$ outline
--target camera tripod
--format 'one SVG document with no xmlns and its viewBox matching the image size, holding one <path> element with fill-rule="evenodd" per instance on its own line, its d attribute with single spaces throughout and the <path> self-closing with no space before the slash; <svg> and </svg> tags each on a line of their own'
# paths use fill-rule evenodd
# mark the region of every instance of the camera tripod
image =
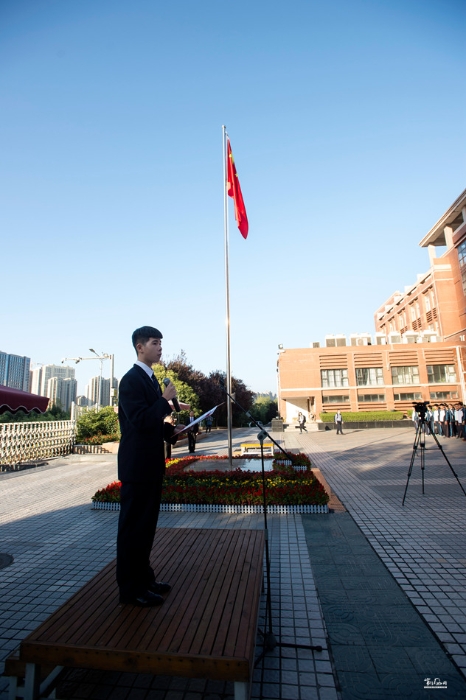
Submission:
<svg viewBox="0 0 466 700">
<path fill-rule="evenodd" d="M 406 496 L 409 482 L 412 472 L 415 459 L 418 449 L 419 451 L 421 468 L 422 490 L 423 496 L 425 492 L 425 483 L 424 479 L 425 465 L 425 456 L 426 448 L 425 443 L 427 422 L 425 421 L 426 410 L 421 410 L 419 421 L 416 431 L 410 463 L 408 472 L 406 485 L 402 501 L 402 505 L 404 506 Z M 457 474 L 453 468 L 438 440 L 437 436 L 431 428 L 431 434 L 435 441 L 451 471 L 455 477 L 464 495 L 466 496 L 466 492 L 461 483 Z"/>
</svg>

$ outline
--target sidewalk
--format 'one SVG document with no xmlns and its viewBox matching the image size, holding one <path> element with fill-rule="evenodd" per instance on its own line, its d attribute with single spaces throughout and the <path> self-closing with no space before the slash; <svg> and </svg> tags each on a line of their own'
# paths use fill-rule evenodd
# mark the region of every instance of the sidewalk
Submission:
<svg viewBox="0 0 466 700">
<path fill-rule="evenodd" d="M 416 458 L 404 506 L 401 505 L 411 455 L 414 432 L 382 430 L 352 431 L 342 437 L 330 432 L 308 435 L 285 435 L 286 447 L 302 449 L 310 455 L 314 465 L 318 466 L 349 513 L 337 513 L 325 523 L 310 516 L 303 517 L 310 547 L 312 569 L 315 577 L 343 697 L 417 697 L 411 681 L 416 679 L 421 690 L 423 678 L 448 680 L 448 691 L 436 689 L 435 697 L 466 697 L 466 539 L 464 534 L 466 522 L 466 498 L 433 439 L 428 437 L 426 445 L 425 495 L 421 491 L 420 459 Z M 465 443 L 450 437 L 441 443 L 462 484 L 466 486 Z M 456 673 L 451 661 L 463 672 Z"/>
<path fill-rule="evenodd" d="M 288 446 L 308 453 L 348 511 L 316 516 L 269 516 L 274 630 L 285 641 L 322 645 L 331 652 L 313 653 L 283 649 L 268 655 L 254 677 L 253 698 L 332 700 L 432 697 L 423 687 L 424 677 L 448 682 L 447 690 L 435 690 L 435 698 L 466 698 L 466 682 L 448 656 L 465 672 L 466 644 L 465 587 L 466 543 L 464 537 L 466 499 L 437 450 L 427 452 L 426 495 L 420 495 L 419 466 L 415 466 L 404 509 L 401 505 L 414 434 L 395 430 L 356 431 L 340 437 L 332 432 L 274 435 Z M 90 510 L 90 495 L 117 477 L 115 455 L 84 455 L 51 461 L 48 467 L 1 476 L 0 553 L 13 554 L 14 564 L 0 570 L 0 661 L 34 628 L 114 556 L 117 513 Z M 228 684 L 186 679 L 75 671 L 70 672 L 57 697 L 121 700 L 199 700 L 233 697 L 233 688 Z M 262 515 L 160 514 L 160 527 L 263 527 Z M 465 443 L 451 439 L 443 442 L 462 483 L 466 484 Z M 196 447 L 199 454 L 226 452 L 225 432 L 211 434 Z M 256 434 L 256 430 L 234 431 L 235 446 Z M 0 700 L 7 698 L 6 679 L 0 678 Z M 187 448 L 175 448 L 173 456 L 187 455 Z"/>
<path fill-rule="evenodd" d="M 115 556 L 115 541 L 118 513 L 90 510 L 90 498 L 97 489 L 116 479 L 116 457 L 112 455 L 74 455 L 67 458 L 51 461 L 48 467 L 1 476 L 0 552 L 13 554 L 14 564 L 0 570 L 0 660 L 4 659 L 26 635 Z M 281 633 L 282 641 L 326 646 L 325 632 L 309 559 L 304 530 L 300 517 L 268 516 L 272 569 L 272 603 L 275 634 Z M 233 698 L 233 684 L 190 679 L 107 673 L 77 669 L 69 671 L 65 682 L 61 684 L 57 697 L 103 700 L 212 700 Z M 337 700 L 334 676 L 327 651 L 313 653 L 302 650 L 283 649 L 280 657 L 277 651 L 267 656 L 255 673 L 252 698 Z M 183 514 L 161 513 L 159 527 L 204 528 L 263 528 L 263 518 L 259 515 Z M 226 452 L 225 434 L 222 430 L 200 443 L 196 452 L 201 454 Z M 234 431 L 235 446 L 254 435 L 255 431 Z M 7 700 L 6 679 L 0 677 L 0 699 Z M 188 455 L 187 448 L 174 449 L 174 456 Z M 261 606 L 261 625 L 265 611 L 263 599 Z"/>
</svg>

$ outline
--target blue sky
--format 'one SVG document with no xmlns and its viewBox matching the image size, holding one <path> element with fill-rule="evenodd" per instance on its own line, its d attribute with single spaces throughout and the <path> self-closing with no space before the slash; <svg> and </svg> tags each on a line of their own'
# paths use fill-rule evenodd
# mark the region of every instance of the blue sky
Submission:
<svg viewBox="0 0 466 700">
<path fill-rule="evenodd" d="M 236 228 L 231 210 L 230 265 L 232 342 L 232 371 L 256 391 L 276 390 L 276 346 L 304 347 L 330 333 L 373 332 L 373 312 L 393 291 L 413 282 L 417 273 L 428 269 L 428 255 L 417 244 L 466 186 L 464 29 L 466 25 L 466 4 L 460 0 L 357 0 L 221 3 L 216 0 L 163 3 L 153 0 L 79 0 L 3 0 L 0 4 L 0 266 L 2 285 L 0 349 L 46 363 L 59 363 L 63 357 L 89 355 L 88 348 L 115 354 L 116 375 L 121 377 L 134 360 L 129 336 L 138 325 L 153 324 L 163 332 L 165 357 L 184 349 L 193 365 L 204 372 L 225 368 L 225 326 L 221 125 L 227 124 L 250 223 L 249 239 L 244 241 Z M 98 361 L 77 366 L 80 393 L 89 377 L 99 373 Z"/>
</svg>

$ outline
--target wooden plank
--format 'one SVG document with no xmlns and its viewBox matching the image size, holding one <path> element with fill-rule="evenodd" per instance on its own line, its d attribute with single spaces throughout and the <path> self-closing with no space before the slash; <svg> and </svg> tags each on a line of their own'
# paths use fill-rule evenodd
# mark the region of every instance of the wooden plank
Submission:
<svg viewBox="0 0 466 700">
<path fill-rule="evenodd" d="M 134 648 L 156 648 L 160 651 L 167 651 L 170 646 L 161 642 L 166 630 L 173 629 L 179 617 L 186 617 L 189 600 L 188 591 L 183 586 L 183 582 L 189 581 L 191 590 L 197 590 L 203 574 L 202 559 L 202 551 L 207 547 L 207 538 L 202 530 L 187 532 L 182 544 L 170 555 L 174 568 L 172 572 L 174 587 L 161 607 L 152 610 L 146 618 L 146 622 L 132 629 L 132 634 L 124 638 L 120 636 L 116 641 L 122 646 Z M 192 576 L 193 569 L 196 573 Z"/>
<path fill-rule="evenodd" d="M 234 554 L 230 559 L 225 575 L 222 587 L 215 596 L 211 596 L 207 610 L 192 642 L 191 651 L 197 653 L 211 653 L 219 636 L 229 635 L 230 625 L 230 613 L 236 593 L 239 579 L 238 572 L 238 561 L 249 542 L 248 531 L 242 531 L 243 537 L 237 541 Z M 214 620 L 218 621 L 217 625 L 212 624 Z"/>
<path fill-rule="evenodd" d="M 195 655 L 182 655 L 166 653 L 148 653 L 132 651 L 110 650 L 99 648 L 80 648 L 70 645 L 54 645 L 30 642 L 23 642 L 24 646 L 22 653 L 25 657 L 32 658 L 39 664 L 52 662 L 61 666 L 112 671 L 158 674 L 225 680 L 232 680 L 249 681 L 251 672 L 250 664 L 246 660 L 226 657 L 216 659 L 209 656 Z"/>
<path fill-rule="evenodd" d="M 160 529 L 157 534 L 151 561 L 162 579 L 173 582 L 173 588 L 162 606 L 155 608 L 140 608 L 118 605 L 118 593 L 113 562 L 108 565 L 21 643 L 20 662 L 46 663 L 109 670 L 121 670 L 246 681 L 251 678 L 261 585 L 264 531 L 243 530 Z"/>
<path fill-rule="evenodd" d="M 179 629 L 177 637 L 177 645 L 179 653 L 198 653 L 201 644 L 194 645 L 194 639 L 203 620 L 207 620 L 213 626 L 220 624 L 229 625 L 229 620 L 215 620 L 209 613 L 208 606 L 212 598 L 220 594 L 222 584 L 224 581 L 224 571 L 232 560 L 236 562 L 240 552 L 241 542 L 239 531 L 236 531 L 235 535 L 230 537 L 227 549 L 223 553 L 222 559 L 213 559 L 208 563 L 211 567 L 211 574 L 205 582 L 205 586 L 199 596 L 194 596 L 192 602 L 192 613 L 189 620 L 185 619 Z"/>
</svg>

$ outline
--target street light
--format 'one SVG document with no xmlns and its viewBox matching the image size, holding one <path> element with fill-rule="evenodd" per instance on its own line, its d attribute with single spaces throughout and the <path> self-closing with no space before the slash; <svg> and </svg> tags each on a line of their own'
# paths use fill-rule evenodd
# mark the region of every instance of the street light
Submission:
<svg viewBox="0 0 466 700">
<path fill-rule="evenodd" d="M 102 352 L 100 356 L 95 350 L 90 348 L 89 351 L 94 353 L 95 357 L 62 358 L 62 365 L 67 361 L 73 361 L 77 364 L 81 361 L 98 359 L 101 364 L 100 382 L 99 389 L 98 403 L 99 409 L 101 404 L 102 377 L 103 369 L 103 361 L 109 358 L 110 362 L 110 405 L 114 406 L 114 391 L 113 387 L 114 377 L 114 355 Z"/>
</svg>

